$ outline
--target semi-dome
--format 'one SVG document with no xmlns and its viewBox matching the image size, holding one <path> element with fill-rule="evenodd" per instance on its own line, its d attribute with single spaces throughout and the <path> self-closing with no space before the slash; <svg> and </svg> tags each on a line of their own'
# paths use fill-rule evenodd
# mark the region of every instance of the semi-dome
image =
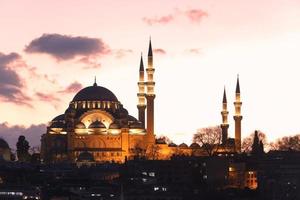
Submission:
<svg viewBox="0 0 300 200">
<path fill-rule="evenodd" d="M 77 93 L 73 99 L 73 101 L 107 101 L 118 102 L 118 100 L 117 98 L 111 91 L 104 87 L 99 86 L 98 87 L 96 83 L 92 86 L 91 86 L 84 88 Z"/>
<path fill-rule="evenodd" d="M 110 123 L 109 129 L 119 129 L 120 127 L 121 126 L 117 123 L 115 122 L 111 124 Z"/>
<path fill-rule="evenodd" d="M 65 124 L 61 121 L 55 121 L 51 123 L 50 127 L 53 128 L 64 128 L 65 126 Z"/>
<path fill-rule="evenodd" d="M 98 120 L 94 121 L 94 122 L 90 124 L 88 128 L 106 128 L 104 124 Z"/>
<path fill-rule="evenodd" d="M 75 127 L 78 129 L 85 129 L 86 127 L 84 123 L 80 122 L 78 123 L 77 123 Z"/>
<path fill-rule="evenodd" d="M 51 120 L 53 121 L 64 121 L 65 119 L 65 114 L 62 114 L 57 116 L 53 119 Z"/>
<path fill-rule="evenodd" d="M 9 145 L 8 144 L 4 139 L 0 138 L 0 148 L 3 149 L 9 149 Z"/>
</svg>

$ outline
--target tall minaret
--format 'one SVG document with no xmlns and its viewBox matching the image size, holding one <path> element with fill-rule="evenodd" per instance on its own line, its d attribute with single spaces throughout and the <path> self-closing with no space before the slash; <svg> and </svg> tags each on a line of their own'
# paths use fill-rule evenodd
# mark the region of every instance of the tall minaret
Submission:
<svg viewBox="0 0 300 200">
<path fill-rule="evenodd" d="M 149 43 L 148 58 L 148 66 L 146 70 L 147 74 L 147 92 L 146 96 L 147 100 L 147 134 L 152 135 L 154 135 L 154 103 L 155 95 L 154 90 L 155 82 L 153 81 L 153 77 L 155 69 L 153 67 L 153 56 L 152 51 L 151 38 Z"/>
<path fill-rule="evenodd" d="M 223 100 L 223 104 L 221 113 L 222 117 L 222 122 L 221 126 L 222 132 L 222 144 L 225 144 L 228 137 L 228 130 L 229 126 L 228 121 L 228 114 L 229 112 L 227 110 L 227 105 L 226 90 L 224 86 Z"/>
<path fill-rule="evenodd" d="M 240 97 L 240 90 L 239 79 L 239 75 L 237 78 L 236 93 L 235 91 L 236 95 L 235 93 L 236 98 L 234 103 L 235 109 L 235 113 L 234 117 L 235 123 L 235 147 L 237 152 L 240 153 L 241 151 L 241 121 L 243 117 L 242 117 L 241 113 L 241 109 L 242 103 Z"/>
<path fill-rule="evenodd" d="M 145 88 L 144 75 L 144 71 L 143 58 L 141 54 L 141 56 L 139 72 L 138 92 L 137 94 L 138 98 L 138 106 L 137 104 L 138 112 L 138 117 L 140 122 L 142 122 L 142 123 L 145 128 L 145 116 L 146 102 L 145 97 L 146 99 Z"/>
</svg>

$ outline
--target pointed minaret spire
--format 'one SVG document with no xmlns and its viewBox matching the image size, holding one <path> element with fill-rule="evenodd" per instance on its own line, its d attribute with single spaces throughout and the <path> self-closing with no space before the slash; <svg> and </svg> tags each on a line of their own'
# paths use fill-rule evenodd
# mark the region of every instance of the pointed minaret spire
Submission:
<svg viewBox="0 0 300 200">
<path fill-rule="evenodd" d="M 143 57 L 141 52 L 140 68 L 139 69 L 140 73 L 142 71 L 144 71 Z"/>
<path fill-rule="evenodd" d="M 226 90 L 224 85 L 223 101 L 222 109 L 221 113 L 222 117 L 222 122 L 221 126 L 222 132 L 222 144 L 226 144 L 228 137 L 228 130 L 229 126 L 228 121 L 228 114 L 229 112 L 227 110 L 227 105 Z"/>
<path fill-rule="evenodd" d="M 234 117 L 235 123 L 235 147 L 237 152 L 240 153 L 241 151 L 241 122 L 243 118 L 241 114 L 241 106 L 242 106 L 240 90 L 239 78 L 239 74 L 237 77 L 237 82 L 235 96 L 235 103 L 234 101 L 235 113 Z"/>
<path fill-rule="evenodd" d="M 151 57 L 153 56 L 152 51 L 151 36 L 149 42 L 148 56 L 152 56 Z"/>
<path fill-rule="evenodd" d="M 93 86 L 97 86 L 96 75 L 94 78 L 94 82 Z"/>
<path fill-rule="evenodd" d="M 154 76 L 155 69 L 153 65 L 153 54 L 152 50 L 151 37 L 149 42 L 148 59 L 148 65 L 146 69 L 147 76 L 147 80 L 146 84 L 147 88 L 147 92 L 146 96 L 147 102 L 147 137 L 148 137 L 147 141 L 150 143 L 154 141 L 155 141 L 154 128 L 154 108 L 155 90 L 154 92 L 155 87 Z"/>
<path fill-rule="evenodd" d="M 239 79 L 239 75 L 237 75 L 237 80 L 236 89 L 236 93 L 240 93 L 240 88 Z"/>
<path fill-rule="evenodd" d="M 141 54 L 140 64 L 139 71 L 139 75 L 138 88 L 138 92 L 137 94 L 138 98 L 138 102 L 137 106 L 138 110 L 138 117 L 140 122 L 142 122 L 142 123 L 145 128 L 145 118 L 146 100 L 145 86 L 144 75 L 144 67 L 142 53 Z"/>
<path fill-rule="evenodd" d="M 226 90 L 225 85 L 224 87 L 223 99 L 223 103 L 227 103 Z"/>
</svg>

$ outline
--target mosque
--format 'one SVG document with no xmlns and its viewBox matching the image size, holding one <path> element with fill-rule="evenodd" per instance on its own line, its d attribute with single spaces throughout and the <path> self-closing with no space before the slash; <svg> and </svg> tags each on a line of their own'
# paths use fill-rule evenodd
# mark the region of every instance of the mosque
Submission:
<svg viewBox="0 0 300 200">
<path fill-rule="evenodd" d="M 148 53 L 148 64 L 146 70 L 144 69 L 143 58 L 141 57 L 139 69 L 138 91 L 137 95 L 138 101 L 138 119 L 130 115 L 123 105 L 118 100 L 114 93 L 104 87 L 97 85 L 96 80 L 93 85 L 82 89 L 76 94 L 66 110 L 64 114 L 59 115 L 50 122 L 47 128 L 47 132 L 41 136 L 41 156 L 44 162 L 52 162 L 67 161 L 79 163 L 90 162 L 115 162 L 122 163 L 137 156 L 141 156 L 151 159 L 169 159 L 173 155 L 205 155 L 204 150 L 196 142 L 189 146 L 183 143 L 179 145 L 173 143 L 168 144 L 155 138 L 154 125 L 154 109 L 155 91 L 153 56 L 152 46 L 150 39 Z M 224 89 L 222 116 L 222 141 L 221 148 L 217 151 L 221 153 L 228 152 L 241 152 L 241 108 L 239 79 L 238 78 L 236 89 L 235 114 L 234 118 L 235 122 L 235 139 L 228 138 L 228 117 L 226 92 Z"/>
</svg>

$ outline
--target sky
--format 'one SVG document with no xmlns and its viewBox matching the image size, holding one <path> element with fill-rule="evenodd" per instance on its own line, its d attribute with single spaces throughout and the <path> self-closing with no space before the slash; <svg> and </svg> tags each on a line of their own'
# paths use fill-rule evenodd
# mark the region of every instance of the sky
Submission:
<svg viewBox="0 0 300 200">
<path fill-rule="evenodd" d="M 122 1 L 102 0 L 63 0 L 59 1 L 47 0 L 0 0 L 0 137 L 7 139 L 10 145 L 14 146 L 19 135 L 24 134 L 34 146 L 39 145 L 40 135 L 46 132 L 46 124 L 52 119 L 66 110 L 70 101 L 80 89 L 92 85 L 96 75 L 98 84 L 111 90 L 132 116 L 137 116 L 137 85 L 140 56 L 143 51 L 145 64 L 150 35 L 154 52 L 155 80 L 156 84 L 155 115 L 155 135 L 166 135 L 176 143 L 191 143 L 193 135 L 199 128 L 221 124 L 222 90 L 226 87 L 229 113 L 229 136 L 234 137 L 233 104 L 237 73 L 240 78 L 242 105 L 242 137 L 246 137 L 256 129 L 263 131 L 271 141 L 283 136 L 298 134 L 300 130 L 299 122 L 300 102 L 299 56 L 300 48 L 300 0 L 254 0 L 250 1 L 230 0 L 166 0 L 162 1 L 126 0 Z"/>
</svg>

